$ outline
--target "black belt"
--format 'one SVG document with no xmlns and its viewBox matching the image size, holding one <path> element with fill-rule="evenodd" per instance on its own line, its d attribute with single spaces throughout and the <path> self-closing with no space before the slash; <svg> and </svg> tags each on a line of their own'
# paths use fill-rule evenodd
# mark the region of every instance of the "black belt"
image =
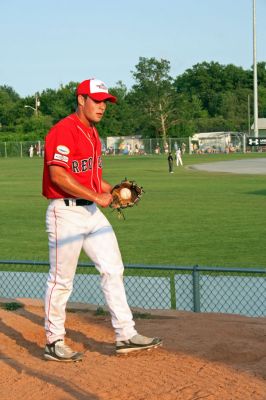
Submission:
<svg viewBox="0 0 266 400">
<path fill-rule="evenodd" d="M 68 206 L 74 205 L 78 206 L 82 206 L 91 205 L 93 204 L 93 202 L 88 200 L 82 199 L 73 199 L 73 201 L 68 199 L 64 199 L 65 205 Z"/>
</svg>

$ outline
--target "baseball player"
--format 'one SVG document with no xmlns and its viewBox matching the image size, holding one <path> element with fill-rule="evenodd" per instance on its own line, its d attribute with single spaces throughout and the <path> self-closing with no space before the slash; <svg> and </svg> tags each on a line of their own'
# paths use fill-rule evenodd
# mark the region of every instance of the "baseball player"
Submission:
<svg viewBox="0 0 266 400">
<path fill-rule="evenodd" d="M 182 155 L 181 149 L 179 148 L 177 148 L 176 153 L 176 164 L 178 167 L 180 163 L 181 166 L 183 166 Z"/>
<path fill-rule="evenodd" d="M 168 162 L 168 165 L 169 173 L 173 173 L 173 157 L 171 152 L 170 151 L 167 158 Z"/>
<path fill-rule="evenodd" d="M 79 84 L 76 91 L 77 103 L 76 113 L 71 114 L 52 127 L 45 140 L 45 151 L 43 181 L 43 195 L 50 200 L 46 216 L 46 222 L 49 244 L 50 269 L 47 284 L 45 299 L 45 327 L 47 342 L 45 348 L 44 357 L 49 360 L 62 361 L 78 361 L 82 359 L 82 354 L 71 349 L 64 341 L 65 333 L 65 313 L 66 305 L 72 290 L 74 277 L 80 253 L 82 248 L 94 263 L 101 275 L 101 285 L 111 316 L 112 325 L 115 332 L 117 353 L 125 353 L 159 346 L 163 340 L 156 338 L 149 338 L 141 335 L 136 331 L 133 317 L 127 302 L 123 281 L 123 263 L 115 234 L 109 222 L 97 206 L 108 207 L 112 201 L 111 185 L 102 178 L 101 143 L 95 125 L 102 119 L 108 102 L 116 103 L 116 97 L 110 94 L 106 86 L 102 81 L 95 79 L 89 79 Z"/>
</svg>

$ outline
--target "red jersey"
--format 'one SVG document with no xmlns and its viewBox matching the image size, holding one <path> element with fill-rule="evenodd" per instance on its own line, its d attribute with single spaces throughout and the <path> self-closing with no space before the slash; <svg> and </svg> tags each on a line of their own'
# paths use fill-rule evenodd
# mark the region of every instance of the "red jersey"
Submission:
<svg viewBox="0 0 266 400">
<path fill-rule="evenodd" d="M 62 198 L 71 198 L 75 197 L 63 191 L 51 181 L 49 171 L 49 166 L 54 165 L 60 166 L 64 168 L 81 184 L 94 192 L 101 193 L 102 166 L 101 151 L 101 144 L 96 127 L 87 127 L 81 122 L 76 114 L 72 114 L 63 119 L 51 128 L 45 139 L 45 151 L 43 177 L 43 195 L 49 199 Z"/>
</svg>

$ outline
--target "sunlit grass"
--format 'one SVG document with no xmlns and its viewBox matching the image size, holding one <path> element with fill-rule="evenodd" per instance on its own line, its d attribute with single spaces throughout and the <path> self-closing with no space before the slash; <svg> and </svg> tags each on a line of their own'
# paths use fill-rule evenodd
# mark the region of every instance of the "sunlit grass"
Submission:
<svg viewBox="0 0 266 400">
<path fill-rule="evenodd" d="M 266 252 L 264 244 L 265 232 L 264 214 L 266 198 L 266 177 L 262 175 L 241 175 L 200 172 L 186 167 L 194 163 L 264 156 L 260 154 L 239 155 L 229 155 L 185 156 L 184 160 L 185 168 L 175 168 L 173 175 L 168 173 L 166 156 L 128 157 L 104 157 L 104 177 L 114 184 L 125 178 L 134 179 L 145 188 L 145 194 L 138 206 L 125 211 L 126 221 L 120 220 L 109 208 L 104 210 L 116 232 L 125 264 L 185 265 L 232 266 L 246 267 L 265 266 Z M 0 259 L 29 260 L 48 260 L 47 236 L 45 230 L 45 216 L 47 201 L 41 195 L 42 160 L 38 158 L 31 159 L 3 158 L 0 162 Z M 80 261 L 87 261 L 86 255 L 82 254 Z"/>
</svg>

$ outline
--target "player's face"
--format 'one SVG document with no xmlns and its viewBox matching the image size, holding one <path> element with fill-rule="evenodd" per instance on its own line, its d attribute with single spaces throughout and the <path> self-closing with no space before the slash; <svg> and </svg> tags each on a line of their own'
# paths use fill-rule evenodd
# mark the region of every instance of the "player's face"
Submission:
<svg viewBox="0 0 266 400">
<path fill-rule="evenodd" d="M 88 125 L 99 122 L 102 118 L 106 109 L 106 103 L 103 101 L 97 101 L 93 100 L 89 97 L 83 97 L 79 99 L 79 110 L 82 118 L 85 123 L 86 121 Z"/>
</svg>

